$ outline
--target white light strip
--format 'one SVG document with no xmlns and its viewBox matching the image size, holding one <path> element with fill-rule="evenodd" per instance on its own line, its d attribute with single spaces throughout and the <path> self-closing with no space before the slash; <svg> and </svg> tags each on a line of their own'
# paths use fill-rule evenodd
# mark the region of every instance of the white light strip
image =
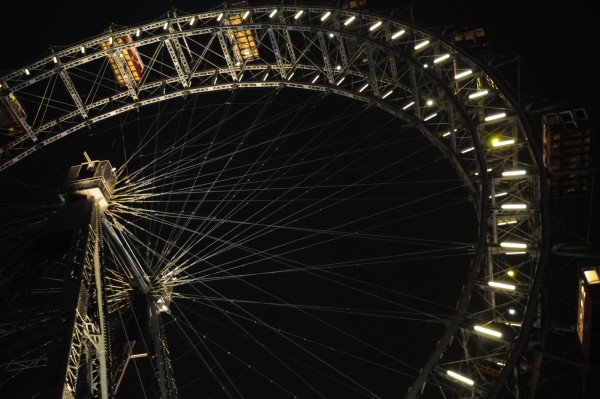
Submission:
<svg viewBox="0 0 600 399">
<path fill-rule="evenodd" d="M 370 31 L 374 31 L 375 30 L 381 26 L 383 22 L 382 21 L 378 21 L 369 28 Z"/>
<path fill-rule="evenodd" d="M 454 79 L 457 80 L 470 75 L 474 72 L 471 70 L 466 70 L 456 74 L 455 75 Z"/>
<path fill-rule="evenodd" d="M 343 82 L 346 78 L 346 76 L 342 77 L 339 81 L 338 79 L 337 86 L 339 86 L 342 82 L 343 84 Z"/>
<path fill-rule="evenodd" d="M 492 146 L 495 147 L 500 147 L 515 144 L 515 140 L 513 139 L 505 140 L 501 141 L 497 139 L 493 139 L 495 140 L 492 140 Z"/>
<path fill-rule="evenodd" d="M 331 15 L 331 12 L 329 11 L 326 13 L 320 18 L 322 22 L 323 22 L 328 19 Z"/>
<path fill-rule="evenodd" d="M 344 21 L 344 26 L 348 26 L 349 25 L 353 22 L 355 21 L 356 17 L 357 16 L 351 16 L 351 17 Z"/>
<path fill-rule="evenodd" d="M 492 336 L 499 338 L 503 337 L 502 336 L 502 333 L 498 331 L 493 330 L 482 326 L 476 325 L 475 324 L 474 329 L 475 331 Z"/>
<path fill-rule="evenodd" d="M 485 117 L 485 121 L 491 121 L 499 119 L 506 117 L 506 114 L 504 113 L 497 113 L 499 114 L 495 114 Z"/>
<path fill-rule="evenodd" d="M 56 56 L 53 56 L 52 59 L 55 64 L 59 63 L 58 62 L 58 60 Z"/>
<path fill-rule="evenodd" d="M 526 209 L 528 205 L 524 204 L 520 204 L 514 203 L 512 204 L 504 204 L 500 207 L 503 209 L 508 209 L 512 210 L 519 209 Z"/>
<path fill-rule="evenodd" d="M 500 197 L 508 195 L 508 193 L 506 192 L 500 192 L 502 193 L 498 193 L 493 196 L 495 197 Z M 491 199 L 491 196 L 490 197 Z"/>
<path fill-rule="evenodd" d="M 84 46 L 81 46 L 80 48 L 80 52 L 83 54 L 85 54 L 86 51 Z"/>
<path fill-rule="evenodd" d="M 425 40 L 415 45 L 414 49 L 417 50 L 418 50 L 426 46 L 430 43 L 429 40 Z"/>
<path fill-rule="evenodd" d="M 167 30 L 168 28 L 168 21 L 166 21 L 163 25 L 163 30 Z"/>
<path fill-rule="evenodd" d="M 366 84 L 362 87 L 360 88 L 362 89 L 359 89 L 360 94 L 361 93 L 369 87 L 369 84 L 368 83 Z"/>
<path fill-rule="evenodd" d="M 196 16 L 193 16 L 190 21 L 189 23 L 191 27 L 192 26 L 194 25 L 196 20 Z"/>
<path fill-rule="evenodd" d="M 295 71 L 293 71 L 293 73 L 292 71 L 288 77 L 288 81 L 289 79 L 290 81 L 295 74 Z"/>
<path fill-rule="evenodd" d="M 30 74 L 30 72 L 26 67 L 24 71 L 25 75 L 29 76 Z"/>
<path fill-rule="evenodd" d="M 217 21 L 221 21 L 221 20 L 223 17 L 223 13 L 219 14 L 217 17 Z"/>
<path fill-rule="evenodd" d="M 524 252 L 520 251 L 518 252 L 506 252 L 505 255 L 520 255 L 525 254 L 528 252 Z"/>
<path fill-rule="evenodd" d="M 476 148 L 474 147 L 471 147 L 467 148 L 461 151 L 462 154 L 464 154 L 472 151 Z"/>
<path fill-rule="evenodd" d="M 241 73 L 238 78 L 238 81 L 242 81 L 244 74 L 245 73 Z"/>
<path fill-rule="evenodd" d="M 510 220 L 506 221 L 498 222 L 497 225 L 500 226 L 506 225 L 515 224 L 519 221 L 517 220 Z"/>
<path fill-rule="evenodd" d="M 244 20 L 249 16 L 250 12 L 248 9 L 243 15 L 242 18 L 242 20 Z"/>
<path fill-rule="evenodd" d="M 445 54 L 438 57 L 433 60 L 434 64 L 436 64 L 446 60 L 450 58 L 450 54 Z"/>
<path fill-rule="evenodd" d="M 109 37 L 109 44 L 112 45 L 113 43 L 113 38 L 111 37 Z"/>
<path fill-rule="evenodd" d="M 515 290 L 516 288 L 516 286 L 511 284 L 501 283 L 499 282 L 489 281 L 488 284 L 490 287 L 502 289 L 511 290 Z"/>
<path fill-rule="evenodd" d="M 502 176 L 508 177 L 513 176 L 526 175 L 526 171 L 524 170 L 513 170 L 511 171 L 504 171 L 502 174 Z"/>
<path fill-rule="evenodd" d="M 382 99 L 384 99 L 391 95 L 393 92 L 393 90 L 388 91 L 386 94 L 385 93 L 382 97 Z"/>
<path fill-rule="evenodd" d="M 468 385 L 472 386 L 474 385 L 474 381 L 468 378 L 450 370 L 447 370 L 447 375 L 455 379 Z"/>
<path fill-rule="evenodd" d="M 140 37 L 141 33 L 141 29 L 138 28 L 136 31 L 135 35 L 136 37 Z"/>
<path fill-rule="evenodd" d="M 319 79 L 320 75 L 316 75 L 312 81 L 313 84 Z"/>
<path fill-rule="evenodd" d="M 471 94 L 468 96 L 470 99 L 474 99 L 482 97 L 490 93 L 489 92 L 488 90 L 482 90 Z"/>
<path fill-rule="evenodd" d="M 267 72 L 264 74 L 263 81 L 266 81 L 268 79 L 269 73 L 270 72 Z"/>
<path fill-rule="evenodd" d="M 442 137 L 446 137 L 450 135 L 452 133 L 449 131 L 447 132 L 442 134 Z"/>
<path fill-rule="evenodd" d="M 279 10 L 275 9 L 269 14 L 269 18 L 273 19 L 272 18 L 279 12 L 277 11 Z"/>
<path fill-rule="evenodd" d="M 294 19 L 296 20 L 300 18 L 303 14 L 304 12 L 305 11 L 301 10 L 299 11 L 294 15 Z"/>
<path fill-rule="evenodd" d="M 500 243 L 500 246 L 506 248 L 514 248 L 525 249 L 527 248 L 527 244 L 521 243 L 507 242 L 504 242 Z"/>
<path fill-rule="evenodd" d="M 428 116 L 423 119 L 425 121 L 427 121 L 437 116 L 437 113 L 433 113 L 435 114 L 432 114 Z"/>
<path fill-rule="evenodd" d="M 403 29 L 399 31 L 398 31 L 391 36 L 391 39 L 394 40 L 398 38 L 403 35 L 406 31 Z"/>
<path fill-rule="evenodd" d="M 409 108 L 415 104 L 415 102 L 411 102 L 409 103 L 403 107 L 403 110 L 405 110 Z"/>
</svg>

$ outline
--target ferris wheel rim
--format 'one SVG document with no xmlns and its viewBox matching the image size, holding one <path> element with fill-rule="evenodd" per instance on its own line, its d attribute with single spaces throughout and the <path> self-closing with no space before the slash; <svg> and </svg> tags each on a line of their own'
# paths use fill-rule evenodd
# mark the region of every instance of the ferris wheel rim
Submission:
<svg viewBox="0 0 600 399">
<path fill-rule="evenodd" d="M 485 242 L 487 227 L 483 221 L 484 215 L 488 215 L 488 203 L 485 199 L 490 195 L 490 185 L 484 152 L 485 146 L 477 135 L 475 126 L 470 122 L 467 129 L 473 145 L 480 177 L 476 179 L 483 188 L 478 191 L 474 201 L 481 201 L 479 208 L 482 220 L 481 224 L 479 256 L 483 256 L 483 252 L 488 248 Z M 348 97 L 352 99 L 371 103 L 385 110 L 392 111 L 400 118 L 405 115 L 399 108 L 387 107 L 387 103 L 380 98 L 373 98 L 357 96 L 356 91 L 346 90 L 331 84 L 314 85 L 306 83 L 298 84 L 288 81 L 277 80 L 272 82 L 267 80 L 264 86 L 277 87 L 294 87 L 299 89 L 325 91 Z M 99 115 L 97 119 L 84 121 L 69 130 L 62 132 L 57 136 L 53 136 L 33 145 L 27 150 L 22 153 L 26 156 L 51 143 L 92 123 L 103 120 L 108 116 L 115 116 L 122 112 L 126 112 L 147 104 L 142 100 L 134 103 L 123 105 L 121 109 L 113 110 L 106 114 Z M 96 39 L 85 41 L 62 51 L 26 68 L 30 73 L 34 71 L 37 65 L 48 64 L 54 57 L 71 52 L 79 52 L 82 46 L 90 46 L 94 43 L 104 41 L 108 36 L 104 35 Z M 378 15 L 372 16 L 368 14 L 323 7 L 310 7 L 311 10 L 318 10 L 319 14 L 326 10 L 349 16 L 359 15 L 365 18 L 382 19 L 391 24 L 402 24 L 402 22 Z M 217 90 L 243 89 L 257 86 L 251 82 L 232 82 L 208 89 L 204 87 L 198 89 L 198 92 Z M 519 115 L 519 123 L 525 127 L 523 134 L 527 136 L 532 133 L 521 108 L 515 106 L 516 102 L 512 98 L 507 101 L 515 113 Z M 411 116 L 404 119 L 411 122 L 425 134 L 436 141 L 441 141 L 441 135 L 429 132 L 422 120 Z M 174 23 L 182 21 L 189 23 L 190 16 L 194 15 L 201 19 L 198 14 L 192 14 L 181 17 L 169 17 L 144 26 L 162 27 L 166 23 Z M 416 28 L 407 24 L 406 26 L 412 28 L 411 33 L 418 32 L 414 36 L 434 38 L 447 46 L 453 46 L 447 40 L 431 32 Z M 485 76 L 494 76 L 493 71 L 479 63 L 474 59 L 455 48 L 456 54 L 484 72 Z M 348 38 L 364 38 L 355 33 L 349 33 L 335 29 L 313 28 L 322 33 L 331 33 Z M 531 148 L 535 159 L 534 164 L 537 168 L 536 172 L 540 174 L 540 182 L 544 183 L 544 171 L 539 158 L 539 151 L 535 148 Z M 174 98 L 194 94 L 194 89 L 184 87 L 177 91 L 170 92 L 170 98 Z M 459 158 L 461 154 L 454 151 L 447 151 L 446 147 L 442 147 L 444 152 L 454 160 L 455 166 L 462 168 Z M 225 12 L 235 12 L 237 9 L 223 9 L 200 14 L 213 19 Z M 261 24 L 247 24 L 246 28 L 267 29 L 286 28 L 270 24 L 259 25 Z M 135 33 L 139 27 L 132 27 L 110 33 L 117 36 L 126 33 Z M 464 119 L 468 120 L 467 114 L 459 101 L 454 99 L 454 105 L 463 115 Z M 251 11 L 256 14 L 272 9 L 272 7 L 249 7 Z M 7 75 L 0 80 L 9 81 L 19 75 L 23 75 L 22 70 L 11 74 Z M 288 6 L 280 8 L 297 12 L 308 8 L 300 6 Z M 170 33 L 162 35 L 167 39 L 182 37 L 183 33 Z M 3 163 L 2 169 L 10 166 L 22 158 L 18 158 L 13 162 L 14 157 Z M 542 253 L 547 255 L 547 234 L 541 234 L 546 244 L 540 245 L 543 249 Z M 210 31 L 228 32 L 233 29 L 218 27 L 211 27 Z M 413 65 L 421 68 L 423 73 L 426 69 L 414 59 L 410 59 Z M 510 98 L 509 91 L 500 89 L 501 94 Z M 462 173 L 470 184 L 473 180 L 466 173 Z M 278 66 L 275 62 L 266 66 L 274 69 Z M 501 85 L 501 81 L 490 77 L 495 84 Z M 99 53 L 98 58 L 108 55 L 108 50 L 103 53 Z M 453 98 L 446 86 L 447 98 Z M 290 26 L 295 29 L 304 29 L 295 24 Z M 157 101 L 153 99 L 147 99 L 148 105 Z M 469 280 L 471 285 L 475 283 L 475 277 Z M 467 290 L 469 295 L 473 287 L 469 286 Z M 532 293 L 534 298 L 536 288 L 532 288 Z M 458 317 L 458 323 L 462 323 L 462 318 Z M 545 263 L 542 255 L 541 266 Z M 428 70 L 425 75 L 433 74 Z M 476 272 L 474 265 L 472 273 Z M 542 205 L 545 201 L 541 197 Z M 536 273 L 536 281 L 539 281 L 538 277 Z M 544 192 L 542 188 L 541 192 L 543 197 Z M 541 223 L 542 228 L 546 223 Z M 407 54 L 395 51 L 403 55 Z M 436 83 L 442 83 L 441 79 Z M 535 143 L 535 139 L 530 141 Z M 508 374 L 503 371 L 503 375 Z"/>
</svg>

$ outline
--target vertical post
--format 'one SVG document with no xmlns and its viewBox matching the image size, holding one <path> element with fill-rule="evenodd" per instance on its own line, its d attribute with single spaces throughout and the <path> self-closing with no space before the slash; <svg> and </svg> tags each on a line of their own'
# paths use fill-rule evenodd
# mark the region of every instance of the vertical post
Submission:
<svg viewBox="0 0 600 399">
<path fill-rule="evenodd" d="M 155 300 L 149 294 L 146 298 L 146 303 L 148 311 L 148 331 L 150 335 L 150 340 L 152 347 L 151 359 L 154 367 L 155 378 L 157 385 L 159 399 L 177 399 L 177 393 L 171 368 L 163 333 L 160 313 Z"/>
</svg>

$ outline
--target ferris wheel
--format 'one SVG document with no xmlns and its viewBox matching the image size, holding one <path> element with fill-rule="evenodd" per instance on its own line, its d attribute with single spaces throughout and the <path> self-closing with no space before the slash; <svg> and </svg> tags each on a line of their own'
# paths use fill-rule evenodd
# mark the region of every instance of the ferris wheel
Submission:
<svg viewBox="0 0 600 399">
<path fill-rule="evenodd" d="M 0 78 L 3 111 L 0 162 L 3 191 L 1 253 L 2 318 L 0 322 L 0 389 L 16 397 L 108 398 L 357 397 L 516 397 L 526 391 L 530 371 L 524 351 L 540 320 L 539 291 L 547 254 L 545 174 L 537 138 L 526 116 L 498 76 L 453 40 L 390 16 L 353 9 L 309 6 L 253 6 L 241 4 L 198 13 L 175 12 L 140 26 L 115 27 L 42 58 Z"/>
</svg>

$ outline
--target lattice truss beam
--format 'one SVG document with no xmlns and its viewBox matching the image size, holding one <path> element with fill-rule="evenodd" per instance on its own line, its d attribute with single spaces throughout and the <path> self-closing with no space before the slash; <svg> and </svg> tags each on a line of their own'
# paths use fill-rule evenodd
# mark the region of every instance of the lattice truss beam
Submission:
<svg viewBox="0 0 600 399">
<path fill-rule="evenodd" d="M 461 52 L 445 38 L 381 16 L 347 10 L 314 7 L 272 6 L 217 10 L 198 14 L 171 16 L 159 21 L 107 33 L 56 53 L 1 78 L 4 97 L 15 96 L 25 109 L 41 110 L 22 122 L 28 127 L 2 144 L 0 154 L 1 171 L 38 149 L 92 124 L 143 106 L 173 98 L 206 92 L 250 87 L 306 89 L 342 95 L 388 111 L 405 123 L 421 130 L 454 165 L 479 206 L 482 229 L 480 247 L 481 257 L 476 258 L 457 307 L 457 316 L 408 396 L 430 388 L 480 397 L 493 394 L 495 385 L 507 386 L 516 393 L 527 367 L 512 368 L 519 362 L 519 343 L 533 335 L 538 322 L 536 282 L 542 242 L 539 168 L 523 116 L 484 66 Z"/>
</svg>

